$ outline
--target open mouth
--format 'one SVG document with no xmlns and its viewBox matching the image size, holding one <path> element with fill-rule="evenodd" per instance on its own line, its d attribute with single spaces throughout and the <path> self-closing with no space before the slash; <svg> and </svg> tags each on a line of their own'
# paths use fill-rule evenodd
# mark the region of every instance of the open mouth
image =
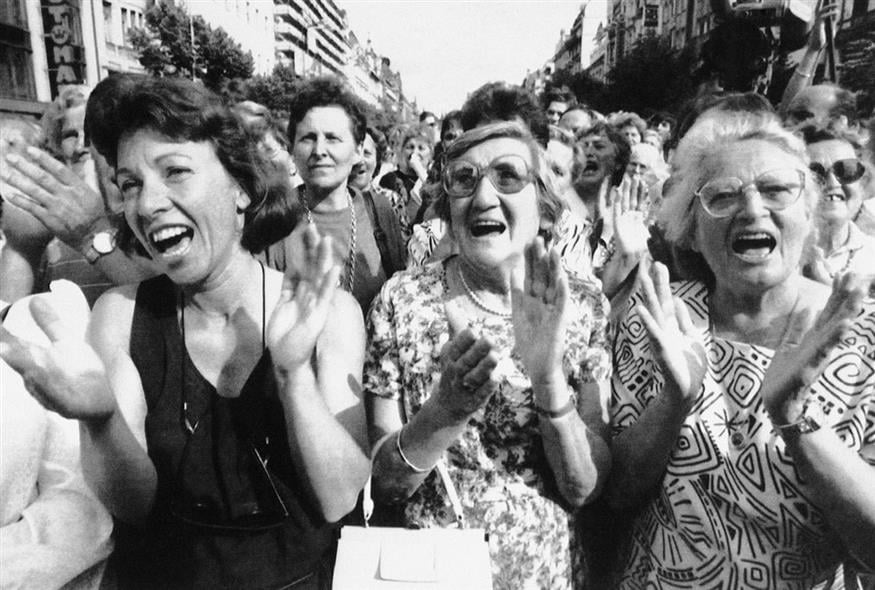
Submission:
<svg viewBox="0 0 875 590">
<path fill-rule="evenodd" d="M 821 198 L 822 202 L 829 203 L 840 202 L 844 202 L 847 200 L 846 195 L 842 192 L 834 192 L 825 194 Z"/>
<path fill-rule="evenodd" d="M 596 174 L 599 170 L 599 166 L 597 161 L 593 160 L 588 160 L 585 165 L 582 172 L 584 174 Z"/>
<path fill-rule="evenodd" d="M 470 226 L 470 232 L 472 236 L 476 238 L 483 237 L 494 234 L 499 235 L 503 233 L 506 229 L 506 225 L 501 222 L 489 220 L 474 221 Z"/>
<path fill-rule="evenodd" d="M 776 239 L 771 235 L 765 232 L 757 232 L 737 235 L 732 241 L 731 245 L 733 252 L 744 257 L 753 258 L 762 258 L 767 256 L 774 250 L 777 245 Z"/>
<path fill-rule="evenodd" d="M 186 226 L 178 225 L 173 226 L 165 226 L 158 230 L 149 233 L 149 239 L 154 249 L 164 256 L 173 256 L 181 254 L 185 252 L 190 244 L 194 234 L 192 229 Z"/>
</svg>

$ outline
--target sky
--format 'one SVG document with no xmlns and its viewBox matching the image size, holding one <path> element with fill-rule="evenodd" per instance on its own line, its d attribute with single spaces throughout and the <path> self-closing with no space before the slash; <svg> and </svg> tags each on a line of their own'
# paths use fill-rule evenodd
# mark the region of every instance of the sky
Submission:
<svg viewBox="0 0 875 590">
<path fill-rule="evenodd" d="M 528 70 L 536 70 L 553 56 L 562 29 L 569 30 L 581 4 L 581 0 L 468 0 L 336 0 L 337 5 L 347 12 L 349 26 L 363 44 L 370 39 L 376 52 L 389 58 L 393 70 L 400 72 L 405 95 L 416 99 L 419 108 L 441 114 L 460 107 L 469 93 L 486 82 L 500 80 L 520 84 Z"/>
</svg>

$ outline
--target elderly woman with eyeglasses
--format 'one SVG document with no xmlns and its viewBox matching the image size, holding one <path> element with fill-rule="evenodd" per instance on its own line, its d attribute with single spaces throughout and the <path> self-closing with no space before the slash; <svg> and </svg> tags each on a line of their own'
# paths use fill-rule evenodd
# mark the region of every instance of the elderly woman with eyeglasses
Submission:
<svg viewBox="0 0 875 590">
<path fill-rule="evenodd" d="M 875 238 L 865 234 L 854 221 L 859 213 L 866 196 L 866 183 L 871 181 L 862 162 L 857 156 L 861 146 L 854 134 L 846 130 L 810 125 L 801 130 L 808 147 L 808 153 L 811 159 L 810 168 L 823 190 L 816 209 L 817 233 L 817 258 L 807 267 L 811 277 L 829 284 L 836 275 L 847 272 L 875 273 Z"/>
<path fill-rule="evenodd" d="M 698 122 L 681 141 L 675 159 L 677 182 L 672 183 L 659 215 L 667 237 L 686 256 L 699 258 L 698 275 L 670 285 L 665 267 L 658 263 L 639 271 L 639 286 L 629 313 L 621 320 L 614 346 L 613 469 L 605 494 L 613 508 L 630 510 L 634 521 L 619 564 L 620 588 L 687 587 L 821 588 L 837 581 L 839 564 L 852 557 L 872 567 L 875 535 L 875 425 L 872 388 L 827 387 L 810 396 L 801 390 L 791 351 L 819 359 L 807 334 L 819 338 L 815 348 L 834 343 L 859 308 L 860 290 L 848 279 L 836 283 L 831 300 L 828 287 L 803 277 L 799 271 L 812 229 L 819 188 L 809 168 L 804 144 L 769 114 L 723 113 Z M 864 369 L 836 372 L 837 381 L 866 380 Z M 871 321 L 862 328 L 874 337 Z"/>
<path fill-rule="evenodd" d="M 371 309 L 364 379 L 368 399 L 371 436 L 377 442 L 373 475 L 376 499 L 403 504 L 405 525 L 425 527 L 450 527 L 456 520 L 445 504 L 449 494 L 433 470 L 443 456 L 467 522 L 489 532 L 495 588 L 577 588 L 583 585 L 579 551 L 572 550 L 571 516 L 573 509 L 593 499 L 601 488 L 609 466 L 609 452 L 605 442 L 607 382 L 610 370 L 605 337 L 606 302 L 595 284 L 566 276 L 556 251 L 546 252 L 545 241 L 563 206 L 551 187 L 543 152 L 524 126 L 513 121 L 485 125 L 466 132 L 449 146 L 436 206 L 458 246 L 459 255 L 396 275 L 386 283 Z"/>
</svg>

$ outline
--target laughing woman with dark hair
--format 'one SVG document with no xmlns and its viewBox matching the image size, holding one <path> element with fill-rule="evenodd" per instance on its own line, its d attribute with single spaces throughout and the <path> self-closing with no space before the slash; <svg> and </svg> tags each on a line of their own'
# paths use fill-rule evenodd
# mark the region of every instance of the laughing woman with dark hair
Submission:
<svg viewBox="0 0 875 590">
<path fill-rule="evenodd" d="M 163 78 L 144 81 L 118 99 L 117 111 L 128 114 L 98 142 L 116 169 L 127 229 L 163 275 L 140 284 L 113 289 L 97 300 L 88 337 L 97 354 L 90 366 L 72 367 L 41 389 L 53 409 L 80 422 L 83 467 L 87 481 L 124 528 L 119 534 L 116 557 L 122 587 L 167 588 L 192 587 L 325 588 L 330 581 L 330 561 L 336 536 L 332 525 L 351 510 L 369 472 L 364 416 L 359 389 L 364 340 L 361 316 L 354 299 L 336 288 L 339 271 L 331 256 L 331 238 L 321 238 L 311 227 L 303 239 L 307 265 L 298 276 L 286 276 L 263 265 L 252 254 L 272 238 L 265 231 L 273 200 L 285 190 L 266 183 L 267 164 L 235 115 L 206 90 L 186 80 Z"/>
</svg>

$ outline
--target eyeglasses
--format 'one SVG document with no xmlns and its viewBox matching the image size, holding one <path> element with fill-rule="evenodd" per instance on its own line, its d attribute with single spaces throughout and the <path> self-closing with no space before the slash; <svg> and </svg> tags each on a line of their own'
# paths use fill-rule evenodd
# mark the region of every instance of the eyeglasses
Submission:
<svg viewBox="0 0 875 590">
<path fill-rule="evenodd" d="M 855 158 L 849 158 L 836 161 L 828 168 L 821 164 L 816 162 L 812 162 L 809 167 L 822 183 L 826 183 L 829 172 L 832 172 L 840 184 L 845 185 L 858 181 L 865 174 L 865 168 L 859 159 Z"/>
<path fill-rule="evenodd" d="M 696 193 L 704 210 L 713 217 L 720 218 L 733 215 L 743 208 L 745 195 L 750 188 L 755 188 L 767 210 L 781 210 L 795 203 L 802 194 L 805 183 L 805 173 L 798 169 L 789 168 L 768 171 L 756 177 L 752 183 L 745 184 L 742 180 L 734 177 L 717 178 L 704 184 Z"/>
<path fill-rule="evenodd" d="M 519 192 L 534 180 L 534 175 L 525 159 L 518 155 L 510 154 L 495 158 L 484 170 L 472 162 L 460 159 L 449 162 L 444 170 L 442 182 L 445 192 L 452 198 L 464 198 L 473 194 L 484 175 L 489 179 L 494 188 L 503 194 L 514 194 Z"/>
</svg>

